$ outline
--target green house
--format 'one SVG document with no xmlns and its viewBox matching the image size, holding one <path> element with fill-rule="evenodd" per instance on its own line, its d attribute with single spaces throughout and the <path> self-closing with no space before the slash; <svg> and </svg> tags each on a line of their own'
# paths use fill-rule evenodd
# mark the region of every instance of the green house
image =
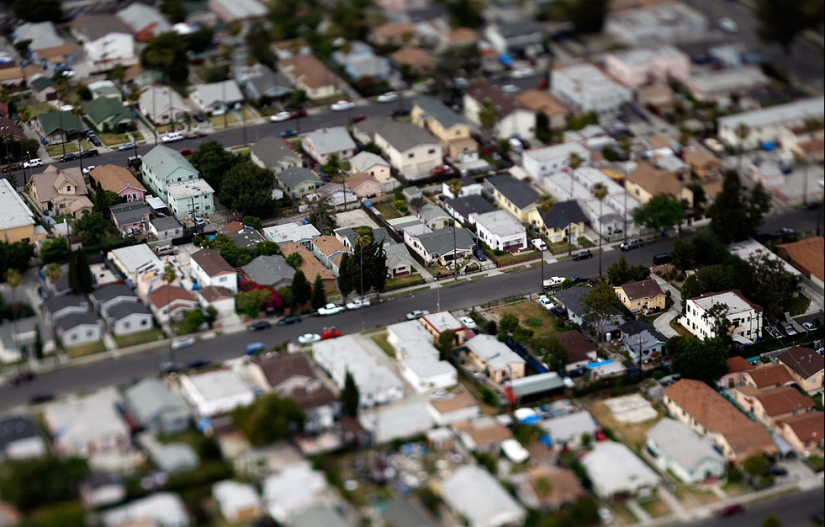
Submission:
<svg viewBox="0 0 825 527">
<path fill-rule="evenodd" d="M 108 130 L 121 132 L 125 130 L 133 129 L 134 125 L 134 118 L 128 109 L 123 106 L 121 102 L 115 99 L 107 97 L 100 97 L 86 104 L 84 108 L 87 117 L 97 130 L 101 131 Z"/>
</svg>

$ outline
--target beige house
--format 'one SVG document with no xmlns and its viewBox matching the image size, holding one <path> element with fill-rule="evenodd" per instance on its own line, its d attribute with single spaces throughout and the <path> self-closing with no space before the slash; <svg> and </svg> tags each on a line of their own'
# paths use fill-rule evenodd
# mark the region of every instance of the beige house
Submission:
<svg viewBox="0 0 825 527">
<path fill-rule="evenodd" d="M 787 369 L 790 375 L 799 387 L 809 393 L 823 389 L 823 376 L 825 376 L 825 357 L 824 357 L 812 349 L 795 346 L 780 354 L 777 358 L 780 364 L 784 365 Z"/>
<path fill-rule="evenodd" d="M 658 169 L 645 162 L 640 162 L 627 179 L 626 186 L 628 193 L 644 205 L 655 195 L 664 195 L 679 199 L 689 207 L 693 207 L 693 192 L 675 175 L 669 172 Z"/>
<path fill-rule="evenodd" d="M 515 98 L 522 106 L 535 113 L 542 113 L 547 117 L 550 127 L 556 129 L 565 129 L 567 122 L 567 117 L 571 115 L 570 110 L 562 104 L 546 91 L 531 89 L 520 93 Z"/>
<path fill-rule="evenodd" d="M 7 179 L 1 179 L 0 184 L 0 208 L 3 212 L 0 216 L 0 239 L 8 243 L 14 243 L 18 242 L 33 243 L 45 238 L 47 233 L 44 229 L 35 223 L 34 215 L 18 193 L 12 186 Z"/>
<path fill-rule="evenodd" d="M 359 198 L 366 198 L 383 195 L 381 183 L 377 178 L 369 174 L 358 172 L 351 175 L 345 182 L 346 186 Z"/>
<path fill-rule="evenodd" d="M 803 395 L 795 388 L 789 386 L 760 390 L 751 386 L 743 386 L 734 390 L 734 397 L 738 404 L 766 426 L 773 427 L 777 421 L 807 413 L 814 409 L 814 404 L 812 399 Z"/>
<path fill-rule="evenodd" d="M 825 442 L 825 435 L 823 431 L 825 427 L 825 414 L 820 411 L 812 411 L 796 416 L 782 419 L 777 421 L 775 428 L 776 433 L 788 442 L 793 448 L 795 452 L 805 455 L 822 455 Z"/>
<path fill-rule="evenodd" d="M 474 337 L 465 342 L 470 360 L 479 369 L 493 382 L 500 384 L 507 380 L 511 380 L 524 377 L 526 363 L 524 359 L 512 350 L 504 343 L 499 341 L 493 336 L 481 334 Z"/>
<path fill-rule="evenodd" d="M 415 28 L 413 24 L 409 22 L 400 22 L 396 23 L 389 23 L 378 26 L 372 29 L 370 37 L 371 42 L 379 45 L 394 44 L 396 45 L 409 43 L 415 37 Z"/>
<path fill-rule="evenodd" d="M 442 163 L 443 152 L 441 143 L 433 136 L 419 128 L 407 123 L 391 121 L 384 121 L 374 133 L 374 143 L 385 152 L 391 165 L 403 175 L 409 178 L 429 175 L 429 171 Z"/>
<path fill-rule="evenodd" d="M 448 157 L 457 158 L 462 154 L 475 154 L 478 149 L 478 143 L 471 137 L 472 129 L 470 123 L 460 115 L 455 112 L 433 97 L 423 95 L 416 98 L 411 114 L 413 124 L 427 130 L 441 142 L 444 151 Z"/>
<path fill-rule="evenodd" d="M 789 263 L 807 277 L 815 284 L 821 287 L 825 286 L 825 238 L 819 236 L 808 238 L 791 243 L 776 245 L 778 255 Z"/>
<path fill-rule="evenodd" d="M 699 148 L 694 148 L 683 152 L 683 161 L 691 170 L 697 176 L 703 179 L 707 177 L 718 176 L 721 172 L 721 161 L 715 156 Z"/>
<path fill-rule="evenodd" d="M 648 279 L 640 281 L 630 281 L 613 288 L 622 303 L 631 313 L 644 312 L 646 313 L 663 311 L 666 306 L 666 296 L 664 292 L 656 281 L 652 279 Z"/>
<path fill-rule="evenodd" d="M 370 152 L 362 151 L 354 156 L 349 160 L 351 168 L 351 174 L 363 173 L 373 177 L 380 182 L 385 182 L 390 181 L 392 177 L 390 164 L 380 156 Z"/>
<path fill-rule="evenodd" d="M 27 184 L 26 190 L 29 195 L 42 211 L 48 210 L 53 216 L 69 215 L 76 218 L 80 217 L 84 211 L 91 211 L 94 205 L 89 198 L 84 178 L 79 168 L 58 169 L 55 165 L 49 165 L 44 172 L 33 176 Z"/>
<path fill-rule="evenodd" d="M 776 365 L 766 365 L 755 368 L 752 370 L 742 372 L 742 385 L 755 387 L 759 389 L 763 389 L 776 388 L 784 386 L 788 386 L 794 382 L 787 368 L 781 364 Z"/>
<path fill-rule="evenodd" d="M 334 97 L 344 94 L 343 86 L 345 86 L 344 81 L 312 55 L 298 55 L 283 59 L 279 63 L 280 70 L 293 84 L 299 90 L 303 90 L 309 99 L 314 101 Z"/>
</svg>

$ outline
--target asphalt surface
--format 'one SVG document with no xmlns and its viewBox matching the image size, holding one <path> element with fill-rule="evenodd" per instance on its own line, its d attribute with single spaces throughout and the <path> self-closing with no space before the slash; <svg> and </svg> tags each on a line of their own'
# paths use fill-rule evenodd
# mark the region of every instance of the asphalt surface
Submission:
<svg viewBox="0 0 825 527">
<path fill-rule="evenodd" d="M 825 507 L 823 500 L 822 487 L 811 490 L 796 493 L 775 499 L 771 499 L 747 505 L 744 513 L 732 517 L 724 518 L 715 517 L 686 525 L 690 527 L 759 527 L 767 515 L 774 514 L 781 519 L 783 527 L 812 527 L 816 524 L 811 519 L 816 514 L 822 513 Z"/>
</svg>

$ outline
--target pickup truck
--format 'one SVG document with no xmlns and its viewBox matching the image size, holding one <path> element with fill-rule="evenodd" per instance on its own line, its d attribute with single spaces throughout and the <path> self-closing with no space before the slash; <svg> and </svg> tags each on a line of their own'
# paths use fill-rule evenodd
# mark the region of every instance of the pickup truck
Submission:
<svg viewBox="0 0 825 527">
<path fill-rule="evenodd" d="M 370 299 L 355 299 L 350 302 L 346 304 L 346 309 L 351 310 L 355 310 L 370 306 Z"/>
<path fill-rule="evenodd" d="M 317 310 L 318 315 L 325 316 L 334 315 L 345 311 L 345 307 L 330 303 Z"/>
<path fill-rule="evenodd" d="M 558 287 L 560 287 L 564 281 L 563 277 L 554 276 L 550 278 L 543 281 L 543 288 L 548 289 Z"/>
</svg>

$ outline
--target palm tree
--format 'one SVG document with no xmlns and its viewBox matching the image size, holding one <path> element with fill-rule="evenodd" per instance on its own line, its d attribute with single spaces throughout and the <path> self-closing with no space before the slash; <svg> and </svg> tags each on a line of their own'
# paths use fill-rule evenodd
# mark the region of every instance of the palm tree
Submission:
<svg viewBox="0 0 825 527">
<path fill-rule="evenodd" d="M 361 299 L 363 300 L 364 294 L 364 279 L 363 256 L 364 249 L 373 242 L 373 234 L 371 229 L 367 228 L 362 230 L 354 240 L 355 245 L 359 248 L 360 268 L 360 284 L 359 291 Z"/>
<path fill-rule="evenodd" d="M 453 196 L 455 198 L 459 197 L 463 184 L 460 179 L 456 178 L 448 181 L 448 188 L 450 192 Z"/>
<path fill-rule="evenodd" d="M 56 263 L 49 263 L 44 268 L 44 275 L 54 284 L 62 275 L 63 271 L 62 266 Z"/>
<path fill-rule="evenodd" d="M 603 232 L 602 223 L 602 218 L 603 200 L 608 194 L 608 188 L 602 183 L 595 183 L 592 189 L 593 196 L 598 200 L 600 205 L 599 226 L 598 238 L 599 244 L 599 277 L 602 277 L 602 236 Z"/>
<path fill-rule="evenodd" d="M 741 169 L 743 150 L 743 144 L 746 139 L 750 136 L 751 131 L 749 127 L 744 123 L 740 123 L 736 130 L 736 135 L 739 141 L 738 142 L 739 154 L 737 171 L 741 174 Z"/>
<path fill-rule="evenodd" d="M 13 340 L 16 339 L 16 326 L 17 312 L 15 298 L 16 289 L 22 284 L 23 280 L 22 274 L 18 270 L 11 268 L 6 273 L 6 281 L 12 292 L 12 314 L 13 318 L 12 327 Z M 26 358 L 21 356 L 21 360 Z"/>
<path fill-rule="evenodd" d="M 167 287 L 167 303 L 166 307 L 167 315 L 167 321 L 170 327 L 170 334 L 171 332 L 171 314 L 169 310 L 170 297 L 171 291 L 171 286 L 177 278 L 177 273 L 175 269 L 171 264 L 167 263 L 161 276 L 161 280 L 166 283 Z"/>
<path fill-rule="evenodd" d="M 554 197 L 548 194 L 543 194 L 539 196 L 539 201 L 538 208 L 543 212 L 549 212 L 556 203 L 556 201 Z"/>
<path fill-rule="evenodd" d="M 807 155 L 805 158 L 806 168 L 803 183 L 803 206 L 807 207 L 808 174 L 811 163 L 811 156 Z M 808 134 L 812 134 L 821 128 L 822 128 L 822 124 L 817 118 L 809 118 L 811 119 L 806 119 L 804 124 Z"/>
<path fill-rule="evenodd" d="M 571 175 L 570 190 L 570 199 L 573 200 L 573 188 L 575 172 L 583 164 L 583 160 L 579 154 L 575 152 L 570 152 L 568 163 L 572 171 Z M 572 256 L 572 242 L 570 230 L 570 226 L 572 222 L 572 207 L 569 208 L 567 231 L 568 245 L 568 256 Z"/>
</svg>

